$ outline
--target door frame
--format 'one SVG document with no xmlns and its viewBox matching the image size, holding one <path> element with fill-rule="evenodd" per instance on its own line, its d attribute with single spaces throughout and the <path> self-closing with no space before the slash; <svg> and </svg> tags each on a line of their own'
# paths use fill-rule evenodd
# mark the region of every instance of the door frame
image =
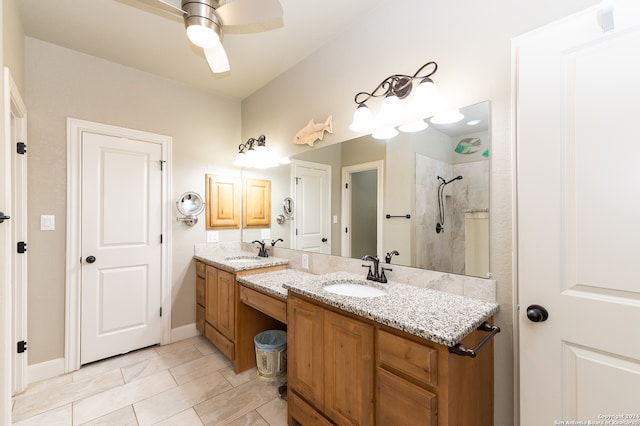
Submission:
<svg viewBox="0 0 640 426">
<path fill-rule="evenodd" d="M 17 339 L 27 341 L 27 309 L 28 305 L 27 294 L 27 255 L 20 255 L 12 249 L 11 262 L 12 311 L 11 315 L 12 339 L 12 348 L 15 346 Z M 17 141 L 27 143 L 27 110 L 17 86 L 8 67 L 4 67 L 4 138 L 8 146 L 15 148 Z M 12 193 L 12 205 L 11 236 L 12 248 L 19 241 L 27 241 L 27 158 L 25 153 L 21 158 L 21 167 L 16 167 L 16 152 L 11 149 L 11 191 L 21 190 L 20 200 L 16 201 L 16 193 Z M 27 369 L 27 357 L 26 352 L 19 354 L 12 349 L 12 392 L 16 393 L 24 390 L 28 382 Z M 15 122 L 11 118 L 15 116 Z M 19 239 L 14 238 L 18 235 Z"/>
<path fill-rule="evenodd" d="M 171 166 L 172 138 L 168 136 L 72 118 L 67 118 L 67 210 L 66 233 L 66 293 L 65 316 L 65 373 L 80 369 L 80 356 L 81 286 L 82 282 L 81 267 L 81 213 L 82 152 L 81 145 L 83 132 L 93 132 L 121 138 L 130 138 L 160 144 L 162 148 L 163 167 L 162 184 L 162 201 L 161 216 L 163 243 L 161 247 L 161 304 L 162 310 L 161 345 L 171 343 L 171 297 L 172 293 L 171 264 L 172 243 L 170 222 L 171 212 Z"/>
<path fill-rule="evenodd" d="M 373 170 L 377 170 L 377 195 L 376 224 L 377 231 L 376 256 L 383 256 L 383 229 L 384 195 L 384 160 L 375 161 L 349 166 L 342 167 L 342 182 L 341 186 L 342 198 L 342 228 L 346 227 L 351 228 L 351 193 L 347 188 L 347 184 L 352 185 L 352 174 L 365 171 Z M 341 256 L 351 257 L 351 233 L 341 231 Z"/>
</svg>

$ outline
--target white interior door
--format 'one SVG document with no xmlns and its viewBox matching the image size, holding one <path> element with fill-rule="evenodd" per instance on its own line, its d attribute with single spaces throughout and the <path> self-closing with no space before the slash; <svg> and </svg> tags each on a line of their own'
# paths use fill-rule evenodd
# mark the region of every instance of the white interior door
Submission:
<svg viewBox="0 0 640 426">
<path fill-rule="evenodd" d="M 520 384 L 520 420 L 522 426 L 569 424 L 561 421 L 603 422 L 615 420 L 629 423 L 588 423 L 593 424 L 640 424 L 640 341 L 637 330 L 640 319 L 640 281 L 637 266 L 640 255 L 640 169 L 637 157 L 637 127 L 640 93 L 640 15 L 637 2 L 614 1 L 613 15 L 604 14 L 596 7 L 518 38 L 514 43 L 517 114 L 517 259 Z M 604 32 L 601 23 L 609 24 L 612 17 L 615 29 Z M 531 305 L 545 307 L 549 318 L 542 322 L 542 311 Z"/>
<path fill-rule="evenodd" d="M 160 144 L 88 132 L 82 134 L 82 257 L 81 358 L 82 364 L 158 343 L 161 339 L 161 249 L 162 149 Z"/>
<path fill-rule="evenodd" d="M 330 224 L 331 190 L 330 186 L 331 178 L 331 166 L 325 164 L 297 161 L 293 161 L 292 166 L 292 175 L 295 188 L 293 192 L 295 196 L 294 202 L 293 233 L 292 241 L 295 241 L 295 248 L 301 250 L 327 254 L 331 254 Z"/>
</svg>

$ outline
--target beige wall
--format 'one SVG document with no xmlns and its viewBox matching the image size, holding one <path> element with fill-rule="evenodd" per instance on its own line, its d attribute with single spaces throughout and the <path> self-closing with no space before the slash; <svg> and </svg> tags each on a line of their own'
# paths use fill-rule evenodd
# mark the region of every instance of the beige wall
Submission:
<svg viewBox="0 0 640 426">
<path fill-rule="evenodd" d="M 205 173 L 237 174 L 237 170 L 230 169 L 240 138 L 240 102 L 213 97 L 181 84 L 27 37 L 26 46 L 26 102 L 28 110 L 29 158 L 28 182 L 29 188 L 29 304 L 28 308 L 29 364 L 64 357 L 65 262 L 66 176 L 66 118 L 70 117 L 167 135 L 173 137 L 172 186 L 172 206 L 182 192 L 195 191 L 204 195 Z M 176 210 L 172 208 L 173 255 L 172 270 L 173 297 L 172 328 L 195 323 L 195 267 L 192 260 L 194 243 L 205 242 L 204 218 L 193 229 L 175 221 Z M 39 231 L 39 217 L 43 214 L 54 214 L 56 218 L 56 231 Z"/>
<path fill-rule="evenodd" d="M 365 17 L 360 25 L 353 26 L 345 33 L 247 99 L 242 102 L 242 134 L 264 133 L 276 141 L 283 141 L 283 152 L 297 152 L 302 148 L 292 146 L 290 142 L 294 134 L 312 118 L 318 121 L 333 113 L 334 134 L 326 136 L 321 146 L 353 138 L 355 134 L 348 130 L 354 108 L 353 96 L 360 91 L 371 91 L 387 76 L 398 73 L 411 74 L 427 61 L 436 60 L 440 68 L 434 77 L 446 107 L 459 107 L 487 100 L 492 100 L 491 165 L 491 270 L 498 283 L 498 296 L 502 311 L 495 317 L 503 332 L 495 338 L 496 425 L 513 424 L 513 314 L 511 193 L 512 157 L 511 146 L 510 40 L 515 36 L 594 4 L 596 0 L 539 1 L 533 2 L 502 0 L 487 2 L 463 0 L 453 2 L 413 0 L 399 2 L 389 1 Z"/>
<path fill-rule="evenodd" d="M 25 92 L 24 69 L 25 65 L 24 50 L 24 32 L 16 5 L 15 0 L 3 0 L 2 3 L 3 12 L 2 16 L 3 48 L 3 62 L 4 66 L 9 68 L 13 78 L 19 90 L 23 96 Z"/>
</svg>

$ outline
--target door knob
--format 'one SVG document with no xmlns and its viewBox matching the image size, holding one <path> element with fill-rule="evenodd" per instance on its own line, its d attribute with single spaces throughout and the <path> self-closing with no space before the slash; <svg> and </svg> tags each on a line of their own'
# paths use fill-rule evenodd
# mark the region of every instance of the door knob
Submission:
<svg viewBox="0 0 640 426">
<path fill-rule="evenodd" d="M 94 263 L 96 260 L 97 259 L 93 256 L 89 256 L 85 259 L 87 263 Z"/>
<path fill-rule="evenodd" d="M 2 223 L 6 220 L 9 220 L 10 218 L 11 217 L 6 215 L 2 212 L 0 212 L 0 223 Z"/>
<path fill-rule="evenodd" d="M 329 240 L 327 238 L 323 238 L 320 240 L 324 243 L 325 243 Z"/>
<path fill-rule="evenodd" d="M 527 306 L 527 316 L 530 321 L 535 322 L 543 322 L 547 320 L 549 315 L 548 311 L 543 307 L 539 305 L 533 305 Z"/>
</svg>

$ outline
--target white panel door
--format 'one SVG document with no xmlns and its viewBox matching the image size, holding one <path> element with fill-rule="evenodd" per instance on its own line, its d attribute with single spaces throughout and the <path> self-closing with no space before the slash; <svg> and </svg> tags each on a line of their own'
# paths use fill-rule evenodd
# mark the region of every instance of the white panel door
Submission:
<svg viewBox="0 0 640 426">
<path fill-rule="evenodd" d="M 640 15 L 637 2 L 614 2 L 614 29 L 604 33 L 601 24 L 611 16 L 601 17 L 600 8 L 594 8 L 520 37 L 514 41 L 517 112 L 517 261 L 520 374 L 520 420 L 522 426 L 581 424 L 640 424 L 640 340 L 638 332 L 640 321 L 640 174 L 637 131 L 640 91 Z M 542 311 L 532 305 L 539 305 L 548 311 L 548 320 L 537 322 Z"/>
<path fill-rule="evenodd" d="M 330 232 L 330 207 L 331 197 L 330 193 L 331 167 L 327 165 L 304 162 L 294 162 L 292 168 L 295 183 L 294 218 L 295 248 L 301 250 L 327 254 L 331 253 Z"/>
<path fill-rule="evenodd" d="M 84 132 L 82 138 L 82 272 L 81 364 L 159 343 L 161 335 L 160 307 L 161 303 L 161 169 L 162 149 L 160 144 L 133 140 L 88 132 Z"/>
</svg>

